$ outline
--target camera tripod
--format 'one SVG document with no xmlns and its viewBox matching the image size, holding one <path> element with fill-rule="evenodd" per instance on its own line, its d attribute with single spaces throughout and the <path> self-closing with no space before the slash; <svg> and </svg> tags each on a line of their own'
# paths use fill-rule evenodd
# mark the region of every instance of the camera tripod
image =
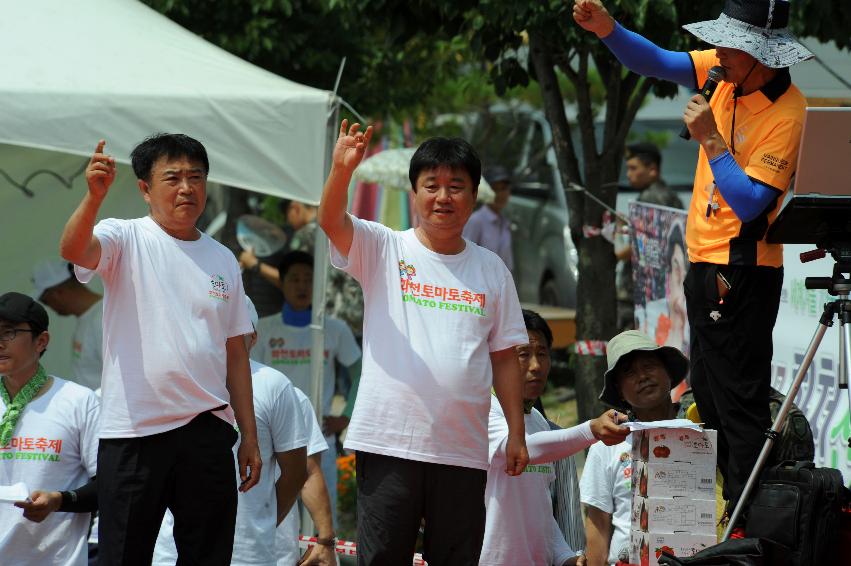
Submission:
<svg viewBox="0 0 851 566">
<path fill-rule="evenodd" d="M 851 301 L 848 296 L 851 292 L 851 243 L 822 248 L 800 254 L 802 263 L 825 257 L 828 250 L 836 262 L 831 277 L 806 277 L 805 282 L 806 289 L 824 289 L 837 299 L 826 303 L 814 335 L 805 354 L 800 367 L 772 426 L 766 433 L 766 440 L 731 516 L 722 538 L 722 542 L 729 538 L 742 513 L 751 493 L 758 482 L 763 468 L 768 460 L 775 442 L 778 438 L 797 393 L 807 374 L 824 335 L 829 327 L 833 326 L 835 317 L 839 320 L 839 359 L 838 388 L 847 390 L 849 403 L 851 407 L 851 390 L 848 386 L 848 373 L 851 366 Z M 851 437 L 848 442 L 851 449 Z"/>
</svg>

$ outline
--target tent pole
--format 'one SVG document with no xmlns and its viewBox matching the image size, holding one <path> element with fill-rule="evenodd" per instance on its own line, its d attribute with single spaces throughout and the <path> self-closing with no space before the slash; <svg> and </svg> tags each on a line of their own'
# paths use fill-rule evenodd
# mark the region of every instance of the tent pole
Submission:
<svg viewBox="0 0 851 566">
<path fill-rule="evenodd" d="M 310 326 L 312 339 L 311 346 L 310 368 L 311 384 L 309 396 L 321 427 L 323 419 L 323 376 L 325 363 L 333 364 L 332 360 L 324 360 L 325 341 L 324 330 L 327 274 L 329 266 L 329 248 L 327 236 L 321 229 L 317 229 L 314 246 L 314 253 L 312 317 Z M 336 123 L 339 107 L 336 97 L 332 95 L 333 108 L 326 126 L 326 139 L 323 178 L 330 170 L 332 154 L 336 138 Z M 312 536 L 315 527 L 309 513 L 304 512 L 302 516 L 302 533 Z M 330 445 L 322 455 L 322 459 L 331 458 L 336 462 L 336 447 Z M 331 505 L 336 506 L 336 501 L 331 501 Z M 337 478 L 329 478 L 336 482 Z"/>
</svg>

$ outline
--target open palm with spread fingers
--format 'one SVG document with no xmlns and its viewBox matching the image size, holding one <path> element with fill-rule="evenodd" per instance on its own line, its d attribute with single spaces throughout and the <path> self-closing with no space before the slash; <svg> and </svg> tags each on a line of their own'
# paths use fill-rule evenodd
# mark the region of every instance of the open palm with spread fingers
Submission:
<svg viewBox="0 0 851 566">
<path fill-rule="evenodd" d="M 102 139 L 98 143 L 94 153 L 89 163 L 86 168 L 86 178 L 90 193 L 94 196 L 102 199 L 115 179 L 116 173 L 115 159 L 113 157 L 103 153 L 106 141 Z"/>
<path fill-rule="evenodd" d="M 334 149 L 333 158 L 333 164 L 335 168 L 351 173 L 360 163 L 363 158 L 366 149 L 372 136 L 373 130 L 372 126 L 367 127 L 365 132 L 360 132 L 360 123 L 355 123 L 348 127 L 348 121 L 344 119 L 341 124 L 339 136 Z"/>
</svg>

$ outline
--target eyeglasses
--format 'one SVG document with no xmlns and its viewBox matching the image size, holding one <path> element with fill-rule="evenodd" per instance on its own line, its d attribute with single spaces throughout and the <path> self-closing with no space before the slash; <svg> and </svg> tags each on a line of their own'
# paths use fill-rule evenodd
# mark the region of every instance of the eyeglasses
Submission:
<svg viewBox="0 0 851 566">
<path fill-rule="evenodd" d="M 8 342 L 13 340 L 17 337 L 18 333 L 25 332 L 36 333 L 36 331 L 31 329 L 10 328 L 8 329 L 0 330 L 0 342 Z"/>
</svg>

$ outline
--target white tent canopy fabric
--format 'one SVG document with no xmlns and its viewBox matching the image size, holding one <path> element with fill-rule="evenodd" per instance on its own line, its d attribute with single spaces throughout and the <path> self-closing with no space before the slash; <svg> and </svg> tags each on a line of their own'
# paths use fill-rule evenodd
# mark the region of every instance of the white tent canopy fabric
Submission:
<svg viewBox="0 0 851 566">
<path fill-rule="evenodd" d="M 107 139 L 106 150 L 120 162 L 128 162 L 131 147 L 155 132 L 181 132 L 196 138 L 206 146 L 211 162 L 210 181 L 317 205 L 324 178 L 327 117 L 332 100 L 331 93 L 294 83 L 257 67 L 213 45 L 135 0 L 33 0 L 5 4 L 0 24 L 0 68 L 4 69 L 0 92 L 0 143 L 90 156 L 99 138 Z"/>
<path fill-rule="evenodd" d="M 131 149 L 144 138 L 158 132 L 183 132 L 205 144 L 210 158 L 210 185 L 223 184 L 318 205 L 324 180 L 329 133 L 328 118 L 335 100 L 332 93 L 296 84 L 250 64 L 201 39 L 136 0 L 31 0 L 5 4 L 0 24 L 0 226 L 0 293 L 12 290 L 30 293 L 32 267 L 43 258 L 58 258 L 58 240 L 65 223 L 87 189 L 84 176 L 77 174 L 69 188 L 60 183 L 78 173 L 100 138 L 107 139 L 106 151 L 119 161 L 118 177 L 101 209 L 99 217 L 133 218 L 147 213 L 128 162 Z M 51 344 L 43 362 L 58 375 L 65 375 L 70 366 L 70 336 L 74 321 L 51 312 Z M 28 181 L 29 196 L 17 186 L 37 171 L 48 171 Z"/>
</svg>

